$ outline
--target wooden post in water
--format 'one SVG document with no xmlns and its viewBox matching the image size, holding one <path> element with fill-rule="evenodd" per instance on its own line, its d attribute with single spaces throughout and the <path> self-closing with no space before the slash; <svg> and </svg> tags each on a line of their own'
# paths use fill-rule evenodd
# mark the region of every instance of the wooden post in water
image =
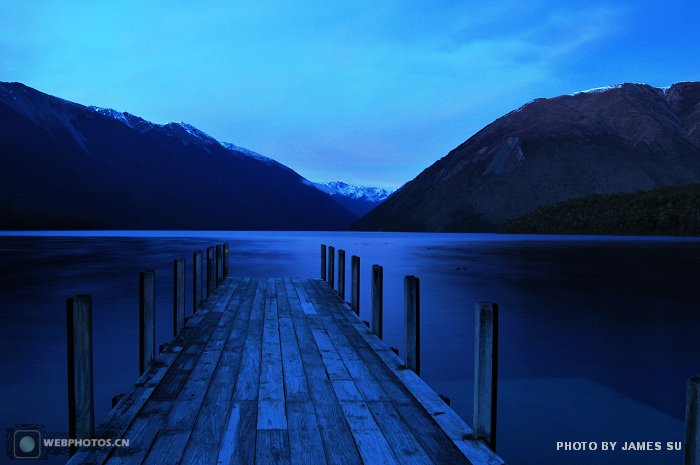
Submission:
<svg viewBox="0 0 700 465">
<path fill-rule="evenodd" d="M 380 339 L 382 339 L 383 333 L 383 267 L 376 264 L 372 266 L 372 306 L 371 329 Z"/>
<path fill-rule="evenodd" d="M 229 251 L 230 251 L 228 242 L 223 243 L 223 275 L 224 277 L 228 277 L 229 267 Z"/>
<path fill-rule="evenodd" d="M 193 253 L 193 315 L 200 306 L 202 302 L 202 251 L 198 251 Z"/>
<path fill-rule="evenodd" d="M 185 320 L 185 259 L 181 258 L 179 259 L 175 259 L 173 263 L 174 288 L 173 301 L 173 335 L 176 336 L 184 326 Z"/>
<path fill-rule="evenodd" d="M 212 295 L 215 287 L 215 282 L 214 284 L 215 276 L 215 272 L 214 265 L 215 267 L 214 247 L 207 247 L 207 258 L 206 281 L 206 288 L 207 292 L 206 296 L 208 297 Z"/>
<path fill-rule="evenodd" d="M 321 244 L 321 279 L 325 281 L 326 281 L 326 271 L 327 273 L 326 264 L 326 259 L 327 253 L 325 244 Z"/>
<path fill-rule="evenodd" d="M 476 317 L 475 340 L 474 405 L 474 432 L 476 438 L 484 441 L 490 449 L 495 450 L 496 440 L 497 392 L 498 344 L 498 305 L 490 302 L 479 302 L 475 303 Z"/>
<path fill-rule="evenodd" d="M 140 284 L 139 301 L 139 373 L 143 374 L 155 358 L 155 273 L 151 270 L 140 272 L 139 279 Z"/>
<path fill-rule="evenodd" d="M 216 247 L 216 287 L 223 282 L 223 262 L 224 258 L 223 249 L 223 244 L 217 244 Z"/>
<path fill-rule="evenodd" d="M 345 251 L 342 249 L 338 249 L 338 278 L 337 282 L 338 294 L 344 302 L 345 296 Z"/>
<path fill-rule="evenodd" d="M 406 365 L 418 375 L 420 375 L 420 293 L 419 278 L 412 276 L 405 276 L 404 281 L 404 305 L 405 327 L 406 359 Z"/>
<path fill-rule="evenodd" d="M 685 421 L 685 443 L 684 448 L 685 452 L 684 465 L 700 465 L 700 375 L 689 379 L 687 386 L 686 418 Z"/>
<path fill-rule="evenodd" d="M 330 289 L 334 289 L 335 285 L 334 281 L 335 277 L 335 271 L 334 267 L 335 263 L 335 250 L 334 246 L 329 246 L 328 249 L 328 282 Z"/>
<path fill-rule="evenodd" d="M 79 295 L 67 300 L 67 340 L 68 400 L 69 438 L 88 437 L 94 437 L 94 402 L 93 379 L 92 326 L 92 308 L 90 295 Z M 74 448 L 69 451 L 71 455 L 75 452 Z"/>
<path fill-rule="evenodd" d="M 360 257 L 353 255 L 351 258 L 351 308 L 358 316 L 360 312 Z"/>
</svg>

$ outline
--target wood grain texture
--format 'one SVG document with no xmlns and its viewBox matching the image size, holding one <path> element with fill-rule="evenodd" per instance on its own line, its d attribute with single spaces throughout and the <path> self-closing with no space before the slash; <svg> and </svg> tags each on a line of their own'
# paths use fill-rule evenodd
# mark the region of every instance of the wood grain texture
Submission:
<svg viewBox="0 0 700 465">
<path fill-rule="evenodd" d="M 471 429 L 413 372 L 374 335 L 323 280 L 226 278 L 137 382 L 135 388 L 124 396 L 97 431 L 98 438 L 104 428 L 132 441 L 129 447 L 76 453 L 70 464 L 288 464 L 292 465 L 429 464 L 500 464 L 504 463 L 480 441 L 471 438 Z"/>
</svg>

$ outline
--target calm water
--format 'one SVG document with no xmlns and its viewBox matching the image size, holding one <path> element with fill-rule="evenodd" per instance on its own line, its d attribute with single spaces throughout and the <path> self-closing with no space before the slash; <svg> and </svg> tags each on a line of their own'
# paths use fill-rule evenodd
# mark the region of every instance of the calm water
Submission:
<svg viewBox="0 0 700 465">
<path fill-rule="evenodd" d="M 109 412 L 111 396 L 129 390 L 137 375 L 137 321 L 138 271 L 155 269 L 157 286 L 158 344 L 170 339 L 172 258 L 185 257 L 190 271 L 192 252 L 225 240 L 231 243 L 230 271 L 232 275 L 317 277 L 319 273 L 319 244 L 324 242 L 345 250 L 362 258 L 361 317 L 368 320 L 371 264 L 384 265 L 385 295 L 385 341 L 390 345 L 402 348 L 402 276 L 412 274 L 421 277 L 423 378 L 437 391 L 451 397 L 453 407 L 471 424 L 472 404 L 474 300 L 493 300 L 501 307 L 498 451 L 510 464 L 536 465 L 557 464 L 681 464 L 682 453 L 650 452 L 556 452 L 556 441 L 682 441 L 685 380 L 700 371 L 698 271 L 700 267 L 700 240 L 688 239 L 473 235 L 465 234 L 188 232 L 78 236 L 44 234 L 39 237 L 0 236 L 0 350 L 2 365 L 0 427 L 24 423 L 45 424 L 49 431 L 66 431 L 66 383 L 65 298 L 82 292 L 93 296 L 96 419 L 102 419 Z M 187 301 L 191 305 L 189 279 Z"/>
</svg>

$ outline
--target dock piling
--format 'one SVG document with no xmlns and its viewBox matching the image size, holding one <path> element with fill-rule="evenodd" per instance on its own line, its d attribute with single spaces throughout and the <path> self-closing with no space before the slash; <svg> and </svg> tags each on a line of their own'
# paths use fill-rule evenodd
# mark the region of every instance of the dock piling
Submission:
<svg viewBox="0 0 700 465">
<path fill-rule="evenodd" d="M 174 259 L 173 266 L 174 285 L 173 304 L 173 335 L 176 337 L 184 326 L 185 320 L 185 258 Z"/>
<path fill-rule="evenodd" d="M 214 247 L 207 247 L 207 259 L 206 282 L 206 288 L 207 292 L 206 296 L 208 297 L 212 295 L 215 287 L 215 258 Z"/>
<path fill-rule="evenodd" d="M 193 314 L 195 313 L 202 303 L 202 251 L 198 251 L 193 253 Z"/>
<path fill-rule="evenodd" d="M 325 281 L 326 281 L 326 273 L 327 271 L 326 266 L 327 248 L 325 244 L 321 244 L 321 279 Z"/>
<path fill-rule="evenodd" d="M 143 374 L 151 363 L 155 358 L 155 273 L 151 270 L 140 272 L 139 279 L 140 284 L 139 301 L 139 373 Z"/>
<path fill-rule="evenodd" d="M 351 256 L 351 308 L 358 316 L 360 312 L 360 257 L 355 255 Z"/>
<path fill-rule="evenodd" d="M 381 340 L 383 336 L 383 267 L 376 264 L 372 266 L 372 306 L 371 329 Z"/>
<path fill-rule="evenodd" d="M 700 465 L 700 375 L 689 379 L 687 386 L 686 418 L 685 421 L 685 443 L 684 448 L 685 452 L 684 465 Z"/>
<path fill-rule="evenodd" d="M 479 302 L 475 303 L 476 317 L 475 340 L 474 409 L 474 432 L 476 438 L 484 441 L 490 449 L 495 450 L 496 438 L 497 396 L 498 339 L 498 305 L 490 302 Z"/>
<path fill-rule="evenodd" d="M 345 251 L 342 249 L 338 249 L 338 273 L 337 288 L 339 297 L 344 301 L 345 299 Z"/>
<path fill-rule="evenodd" d="M 229 254 L 230 250 L 228 242 L 224 242 L 226 243 L 223 243 L 223 275 L 224 277 L 228 277 L 229 271 Z"/>
<path fill-rule="evenodd" d="M 67 300 L 68 399 L 69 438 L 92 437 L 95 431 L 94 420 L 93 358 L 92 343 L 92 310 L 91 297 L 87 295 L 79 295 Z M 75 451 L 71 449 L 71 455 Z"/>
<path fill-rule="evenodd" d="M 407 367 L 411 369 L 420 376 L 420 286 L 419 278 L 410 275 L 404 277 L 404 305 L 405 327 L 406 361 Z"/>
<path fill-rule="evenodd" d="M 330 289 L 334 289 L 335 285 L 334 281 L 335 277 L 335 272 L 334 268 L 335 260 L 335 246 L 329 246 L 328 249 L 328 282 Z"/>
<path fill-rule="evenodd" d="M 223 244 L 217 244 L 216 247 L 216 286 L 218 287 L 223 281 L 223 261 L 224 257 L 223 252 Z"/>
</svg>

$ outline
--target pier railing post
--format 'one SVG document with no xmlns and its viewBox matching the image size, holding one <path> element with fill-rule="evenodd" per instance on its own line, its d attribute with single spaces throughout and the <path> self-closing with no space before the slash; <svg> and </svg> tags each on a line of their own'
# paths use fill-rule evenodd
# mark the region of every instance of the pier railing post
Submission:
<svg viewBox="0 0 700 465">
<path fill-rule="evenodd" d="M 229 267 L 229 254 L 230 250 L 228 241 L 223 244 L 223 275 L 224 277 L 228 277 Z"/>
<path fill-rule="evenodd" d="M 216 286 L 222 283 L 223 279 L 223 244 L 217 244 L 216 247 Z"/>
<path fill-rule="evenodd" d="M 200 306 L 202 302 L 202 252 L 198 251 L 193 253 L 193 313 L 195 313 Z"/>
<path fill-rule="evenodd" d="M 154 271 L 148 270 L 140 273 L 139 278 L 140 283 L 139 308 L 139 374 L 144 373 L 155 358 L 155 275 Z"/>
<path fill-rule="evenodd" d="M 360 257 L 353 255 L 351 258 L 351 308 L 355 313 L 359 315 L 360 311 Z"/>
<path fill-rule="evenodd" d="M 345 251 L 342 249 L 338 249 L 338 278 L 337 282 L 338 294 L 340 298 L 344 301 L 345 297 Z"/>
<path fill-rule="evenodd" d="M 214 247 L 207 247 L 207 258 L 206 281 L 206 288 L 207 292 L 206 296 L 208 297 L 212 295 L 215 287 L 215 283 L 214 282 L 215 278 L 214 274 L 215 274 L 214 266 L 215 266 Z"/>
<path fill-rule="evenodd" d="M 173 333 L 175 337 L 178 334 L 184 326 L 185 314 L 185 260 L 181 258 L 179 259 L 175 259 L 173 263 L 174 288 L 173 301 Z"/>
<path fill-rule="evenodd" d="M 484 441 L 490 449 L 495 450 L 496 440 L 497 392 L 498 344 L 498 305 L 490 302 L 477 302 L 475 306 L 476 314 L 475 342 L 474 407 L 474 430 L 476 438 Z"/>
<path fill-rule="evenodd" d="M 685 423 L 685 443 L 684 448 L 685 452 L 684 465 L 700 465 L 700 376 L 696 376 L 688 380 L 687 389 L 686 414 Z"/>
<path fill-rule="evenodd" d="M 406 361 L 407 367 L 413 370 L 416 374 L 420 375 L 420 291 L 419 278 L 412 276 L 405 276 L 404 281 L 404 305 L 405 327 Z"/>
<path fill-rule="evenodd" d="M 325 244 L 321 244 L 321 279 L 325 281 L 326 281 L 326 271 L 327 273 L 326 265 L 326 261 L 327 253 L 326 246 Z"/>
<path fill-rule="evenodd" d="M 372 307 L 371 328 L 372 332 L 382 339 L 383 333 L 383 267 L 376 264 L 372 266 Z"/>
<path fill-rule="evenodd" d="M 94 437 L 94 401 L 93 378 L 92 325 L 92 307 L 90 295 L 79 295 L 67 300 L 67 340 L 68 382 L 69 438 L 87 437 Z M 71 449 L 70 454 L 74 453 L 75 449 Z"/>
<path fill-rule="evenodd" d="M 328 284 L 331 289 L 334 289 L 335 285 L 334 281 L 335 277 L 335 250 L 334 246 L 329 246 L 328 249 Z"/>
</svg>

